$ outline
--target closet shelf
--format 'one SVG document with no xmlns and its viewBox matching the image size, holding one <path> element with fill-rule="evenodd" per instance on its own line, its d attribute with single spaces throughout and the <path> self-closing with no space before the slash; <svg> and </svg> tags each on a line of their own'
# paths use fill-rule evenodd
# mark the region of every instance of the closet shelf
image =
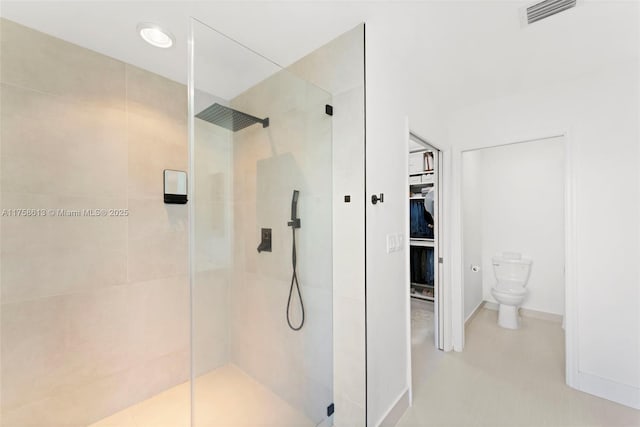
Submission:
<svg viewBox="0 0 640 427">
<path fill-rule="evenodd" d="M 411 278 L 408 283 L 411 298 L 435 304 L 435 288 L 438 278 L 437 273 L 439 266 L 434 260 L 438 253 L 436 243 L 433 238 L 428 239 L 423 236 L 437 237 L 437 230 L 433 226 L 438 223 L 437 210 L 439 201 L 438 196 L 439 189 L 437 185 L 438 177 L 434 168 L 438 161 L 436 153 L 429 149 L 409 152 L 409 160 L 408 193 L 410 212 L 410 234 L 409 238 Z M 431 215 L 420 216 L 421 209 L 417 209 L 424 204 L 424 212 L 428 210 Z M 432 228 L 431 233 L 428 228 Z"/>
<path fill-rule="evenodd" d="M 414 298 L 422 300 L 434 302 L 435 301 L 434 297 L 430 297 L 418 294 L 411 294 L 411 298 Z"/>
<path fill-rule="evenodd" d="M 433 289 L 434 287 L 434 285 L 423 284 L 412 282 L 411 281 L 411 286 L 421 287 Z"/>
<path fill-rule="evenodd" d="M 417 239 L 412 239 L 414 238 L 410 239 L 410 246 L 418 246 L 431 247 L 435 247 L 435 243 L 433 240 Z"/>
</svg>

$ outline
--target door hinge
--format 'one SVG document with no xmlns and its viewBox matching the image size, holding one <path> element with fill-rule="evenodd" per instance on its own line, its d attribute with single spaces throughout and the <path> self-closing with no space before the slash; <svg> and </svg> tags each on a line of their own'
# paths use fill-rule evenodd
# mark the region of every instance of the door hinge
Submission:
<svg viewBox="0 0 640 427">
<path fill-rule="evenodd" d="M 444 262 L 442 257 L 439 257 L 438 259 L 438 263 L 440 264 L 444 264 L 442 263 Z"/>
<path fill-rule="evenodd" d="M 333 106 L 328 104 L 326 104 L 325 107 L 325 113 L 330 116 L 333 116 Z"/>
<path fill-rule="evenodd" d="M 332 415 L 333 414 L 335 409 L 334 404 L 335 403 L 331 403 L 327 408 L 327 415 L 328 417 Z"/>
</svg>

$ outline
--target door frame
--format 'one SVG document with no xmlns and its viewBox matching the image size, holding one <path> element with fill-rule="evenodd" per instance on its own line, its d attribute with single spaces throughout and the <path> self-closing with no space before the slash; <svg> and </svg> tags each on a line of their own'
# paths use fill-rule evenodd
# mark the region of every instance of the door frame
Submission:
<svg viewBox="0 0 640 427">
<path fill-rule="evenodd" d="M 577 389 L 578 373 L 577 353 L 578 347 L 576 328 L 578 323 L 576 305 L 577 301 L 576 256 L 577 252 L 575 194 L 574 149 L 569 129 L 561 129 L 534 133 L 527 135 L 510 138 L 501 143 L 484 146 L 471 146 L 457 150 L 454 154 L 455 183 L 454 188 L 455 203 L 454 214 L 455 227 L 454 236 L 456 247 L 454 254 L 453 265 L 454 272 L 451 284 L 452 291 L 451 310 L 453 317 L 453 347 L 455 351 L 462 351 L 464 347 L 465 334 L 464 319 L 463 248 L 462 229 L 462 190 L 461 186 L 462 174 L 462 153 L 468 151 L 531 142 L 559 137 L 563 138 L 564 154 L 564 240 L 565 247 L 564 260 L 565 309 L 564 316 L 565 342 L 565 381 L 567 385 Z"/>
<path fill-rule="evenodd" d="M 443 263 L 438 265 L 439 287 L 442 291 L 438 293 L 438 307 L 434 307 L 434 312 L 437 311 L 438 327 L 437 335 L 444 351 L 453 351 L 451 296 L 451 287 L 444 284 L 449 284 L 451 279 L 451 246 L 449 237 L 451 232 L 451 221 L 448 220 L 451 200 L 450 190 L 451 188 L 452 152 L 451 148 L 432 143 L 429 139 L 423 137 L 418 132 L 412 131 L 407 117 L 405 121 L 405 136 L 404 149 L 405 153 L 404 176 L 409 177 L 409 161 L 408 157 L 410 142 L 412 135 L 439 151 L 438 170 L 439 189 L 438 200 L 438 233 L 438 256 L 443 258 Z M 406 292 L 407 314 L 406 318 L 407 350 L 407 382 L 409 386 L 409 403 L 411 407 L 413 400 L 411 320 L 411 303 L 410 286 L 406 285 Z M 404 284 L 408 284 L 410 280 L 410 225 L 408 220 L 410 216 L 409 203 L 405 203 L 405 214 L 406 221 L 404 233 L 407 237 L 404 244 L 405 256 L 405 275 Z"/>
</svg>

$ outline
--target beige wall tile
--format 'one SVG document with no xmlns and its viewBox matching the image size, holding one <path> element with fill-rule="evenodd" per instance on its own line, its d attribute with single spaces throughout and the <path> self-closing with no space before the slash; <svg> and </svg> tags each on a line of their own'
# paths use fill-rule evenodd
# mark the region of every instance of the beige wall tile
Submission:
<svg viewBox="0 0 640 427">
<path fill-rule="evenodd" d="M 0 245 L 4 251 L 22 249 L 29 250 L 33 248 L 44 247 L 48 246 L 51 224 L 51 218 L 47 216 L 35 216 L 31 217 L 19 216 L 7 216 L 0 216 L 0 231 L 2 238 Z M 22 193 L 3 193 L 1 195 L 3 209 L 47 209 L 51 201 L 51 196 L 38 194 Z"/>
<path fill-rule="evenodd" d="M 354 265 L 364 266 L 364 251 L 353 251 L 353 245 L 339 244 L 337 242 L 359 242 L 364 246 L 364 199 L 359 197 L 352 197 L 350 204 L 339 203 L 341 197 L 346 194 L 363 194 L 364 162 L 354 163 L 352 159 L 364 159 L 364 87 L 359 87 L 333 97 L 333 101 L 336 108 L 333 118 L 333 179 L 334 193 L 338 201 L 333 206 L 334 264 L 333 262 L 334 278 L 340 278 L 340 282 L 335 281 L 334 292 L 336 298 L 346 297 L 354 299 L 363 299 L 364 291 L 364 268 L 354 268 Z M 361 385 L 364 390 L 364 380 Z"/>
<path fill-rule="evenodd" d="M 0 76 L 2 83 L 28 88 L 47 93 L 61 96 L 88 105 L 101 106 L 125 110 L 125 65 L 121 62 L 92 51 L 28 28 L 3 18 L 0 22 L 0 55 L 3 59 L 0 63 Z"/>
<path fill-rule="evenodd" d="M 2 295 L 3 303 L 85 291 L 125 283 L 126 279 L 126 253 L 122 250 L 124 242 L 113 242 L 69 248 L 41 248 L 30 250 L 18 250 L 1 252 L 3 267 L 1 272 L 2 284 Z"/>
<path fill-rule="evenodd" d="M 181 275 L 187 274 L 187 258 L 188 254 L 187 235 L 183 232 L 168 232 L 144 238 L 129 239 L 128 248 L 128 278 L 129 282 L 134 282 Z"/>
<path fill-rule="evenodd" d="M 187 128 L 182 124 L 165 120 L 162 116 L 151 117 L 134 112 L 128 112 L 128 155 L 129 197 L 146 197 L 163 199 L 163 169 L 187 170 Z"/>
<path fill-rule="evenodd" d="M 197 201 L 224 201 L 229 203 L 233 201 L 233 145 L 234 141 L 232 132 L 223 128 L 196 118 L 194 122 L 195 152 L 195 164 L 194 175 L 196 180 L 195 195 Z"/>
<path fill-rule="evenodd" d="M 140 239 L 170 232 L 177 232 L 186 234 L 188 231 L 188 209 L 187 205 L 173 204 L 165 204 L 162 199 L 150 199 L 146 198 L 142 199 L 130 198 L 128 201 L 129 212 L 128 221 L 128 236 L 132 239 Z"/>
<path fill-rule="evenodd" d="M 186 206 L 158 205 L 163 196 L 162 170 L 166 169 L 187 170 L 186 91 L 184 86 L 135 67 L 127 66 L 129 165 L 129 195 L 139 199 L 131 201 L 132 224 L 129 229 L 130 247 L 129 280 L 144 280 L 186 273 Z M 144 256 L 145 238 L 150 238 L 149 244 L 157 250 L 149 257 Z M 139 198 L 153 199 L 146 203 Z M 144 257 L 143 263 L 138 262 Z"/>
<path fill-rule="evenodd" d="M 3 305 L 2 318 L 3 329 L 2 344 L 3 408 L 9 409 L 61 393 L 72 393 L 83 385 L 152 361 L 173 353 L 188 352 L 189 341 L 189 290 L 186 276 L 131 285 L 111 287 L 94 291 L 49 298 L 44 298 Z M 140 380 L 156 381 L 140 372 Z M 135 401 L 125 399 L 129 405 Z"/>
<path fill-rule="evenodd" d="M 126 248 L 127 217 L 117 216 L 92 217 L 86 216 L 72 217 L 52 216 L 48 211 L 61 209 L 68 210 L 125 208 L 126 204 L 122 199 L 109 198 L 53 196 L 23 193 L 3 193 L 3 204 L 6 209 L 34 208 L 47 210 L 47 216 L 41 217 L 0 217 L 0 228 L 3 238 L 0 244 L 3 267 L 1 273 L 3 302 L 36 298 L 88 290 L 126 283 Z"/>
<path fill-rule="evenodd" d="M 196 271 L 207 271 L 212 269 L 229 268 L 232 263 L 231 245 L 232 233 L 233 212 L 232 208 L 228 202 L 209 202 L 205 200 L 196 200 L 194 205 L 195 211 L 195 251 L 194 258 Z"/>
<path fill-rule="evenodd" d="M 133 310 L 127 332 L 131 335 L 130 356 L 133 361 L 139 361 L 150 360 L 168 354 L 188 350 L 189 344 L 189 283 L 186 274 L 176 277 L 166 278 L 136 283 L 129 286 L 129 302 L 122 302 L 131 306 Z"/>
<path fill-rule="evenodd" d="M 340 93 L 364 85 L 364 24 L 360 24 L 356 27 L 345 33 L 288 67 L 289 71 L 334 94 Z"/>
<path fill-rule="evenodd" d="M 286 70 L 282 70 L 274 74 L 231 100 L 231 106 L 241 111 L 259 118 L 265 118 L 271 115 L 280 114 L 298 108 L 306 106 L 307 100 L 307 82 Z"/>
<path fill-rule="evenodd" d="M 3 412 L 1 425 L 9 427 L 37 427 L 48 426 L 54 423 L 68 427 L 83 427 L 108 416 L 135 403 L 148 398 L 178 383 L 184 382 L 188 377 L 188 353 L 181 352 L 167 355 L 140 365 L 133 366 L 131 369 L 84 384 L 71 390 L 54 394 L 46 398 Z M 188 418 L 189 406 L 181 404 L 174 408 L 174 413 L 181 410 Z"/>
<path fill-rule="evenodd" d="M 165 205 L 162 201 L 162 169 L 169 168 L 187 170 L 186 87 L 134 67 L 127 67 L 119 62 L 1 19 L 1 95 L 0 162 L 3 208 L 83 209 L 128 208 L 130 217 L 88 217 L 0 218 L 2 268 L 0 272 L 2 305 L 2 425 L 85 425 L 188 379 L 189 370 L 189 291 L 187 277 L 187 206 Z M 125 106 L 125 76 L 129 101 Z"/>
<path fill-rule="evenodd" d="M 366 383 L 366 373 L 363 361 L 366 354 L 365 341 L 365 301 L 342 297 L 334 298 L 333 312 L 334 316 L 334 326 L 333 330 L 334 338 L 334 384 L 335 390 L 339 390 L 343 397 L 363 407 L 365 406 Z M 361 416 L 364 422 L 364 412 Z"/>
<path fill-rule="evenodd" d="M 157 122 L 163 122 L 187 127 L 187 90 L 186 86 L 145 70 L 126 64 L 127 104 L 128 110 L 139 115 L 144 115 L 152 118 Z"/>
<path fill-rule="evenodd" d="M 3 205 L 54 203 L 66 206 L 123 204 L 130 209 L 130 217 L 99 222 L 49 218 L 31 223 L 0 219 L 0 231 L 10 244 L 2 247 L 2 359 L 3 425 L 34 425 L 62 420 L 70 425 L 86 425 L 186 380 L 189 372 L 189 290 L 187 278 L 187 207 L 162 204 L 162 169 L 187 170 L 186 88 L 182 85 L 2 20 L 2 115 L 0 177 L 3 184 Z M 331 216 L 331 120 L 322 113 L 328 95 L 288 72 L 281 72 L 234 100 L 234 106 L 253 115 L 273 119 L 270 129 L 255 126 L 233 134 L 206 123 L 197 123 L 197 198 L 203 202 L 196 205 L 197 261 L 194 314 L 194 355 L 197 372 L 203 373 L 231 360 L 318 422 L 331 396 L 331 345 L 331 221 L 323 221 Z M 304 193 L 299 209 L 304 228 L 299 235 L 301 287 L 309 300 L 307 325 L 299 334 L 288 329 L 285 318 L 290 275 L 290 231 L 287 227 L 293 185 Z M 335 371 L 339 375 L 360 377 L 360 315 L 336 319 L 357 324 L 336 339 L 355 354 Z M 260 226 L 274 228 L 274 253 L 257 255 Z M 178 422 L 188 420 L 188 404 L 169 396 L 164 405 L 178 405 L 170 411 Z M 138 414 L 155 416 L 156 425 L 166 423 L 156 408 L 140 406 Z M 31 56 L 15 50 L 22 38 L 36 51 Z M 355 395 L 360 391 L 357 384 L 337 383 Z M 357 419 L 362 410 L 342 410 Z M 338 308 L 347 313 L 352 309 L 346 303 Z M 26 248 L 22 253 L 12 249 L 12 244 Z M 329 58 L 316 61 L 324 67 Z M 72 70 L 79 60 L 84 65 Z"/>
<path fill-rule="evenodd" d="M 65 367 L 66 351 L 65 347 L 66 327 L 67 313 L 64 299 L 58 297 L 49 299 L 42 299 L 16 304 L 2 304 L 2 334 L 1 338 L 2 366 L 2 408 L 4 413 L 10 408 L 43 397 L 58 385 L 56 381 L 69 372 Z"/>
<path fill-rule="evenodd" d="M 220 367 L 229 362 L 229 314 L 230 310 L 229 303 L 229 269 L 218 269 L 200 272 L 196 275 L 193 299 L 193 335 L 194 369 L 197 375 L 203 374 L 213 369 Z"/>
<path fill-rule="evenodd" d="M 1 127 L 3 191 L 54 194 L 103 196 L 121 197 L 125 195 L 127 178 L 126 117 L 123 111 L 108 108 L 68 102 L 58 97 L 30 90 L 5 85 L 2 90 Z M 2 63 L 8 62 L 3 58 Z"/>
<path fill-rule="evenodd" d="M 320 422 L 326 415 L 326 406 L 331 403 L 332 385 L 332 358 L 331 285 L 332 281 L 331 220 L 332 187 L 331 120 L 324 112 L 324 104 L 329 103 L 330 95 L 308 84 L 298 77 L 284 71 L 269 78 L 232 100 L 232 106 L 256 116 L 270 116 L 270 127 L 265 129 L 255 126 L 234 133 L 234 270 L 231 292 L 231 353 L 233 362 L 267 386 L 297 409 L 303 411 L 315 422 Z M 299 277 L 304 299 L 308 304 L 305 328 L 298 332 L 291 331 L 286 324 L 286 308 L 292 270 L 291 261 L 292 233 L 286 222 L 290 219 L 291 199 L 293 189 L 300 190 L 298 212 L 303 227 L 297 231 Z M 257 254 L 256 249 L 262 227 L 273 229 L 272 252 Z M 295 299 L 291 311 L 296 321 L 298 306 Z M 314 353 L 313 363 L 305 363 L 310 351 Z"/>
</svg>

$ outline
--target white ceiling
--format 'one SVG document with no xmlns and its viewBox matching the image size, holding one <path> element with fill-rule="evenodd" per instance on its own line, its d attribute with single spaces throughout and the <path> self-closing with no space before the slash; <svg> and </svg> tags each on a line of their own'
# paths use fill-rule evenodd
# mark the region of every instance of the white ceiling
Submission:
<svg viewBox="0 0 640 427">
<path fill-rule="evenodd" d="M 92 2 L 84 1 L 66 2 L 54 1 L 36 2 L 24 1 L 3 1 L 0 15 L 44 32 L 182 82 L 187 82 L 187 47 L 189 16 L 195 17 L 281 65 L 286 66 L 361 22 L 388 26 L 395 38 L 397 46 L 391 56 L 406 66 L 406 74 L 398 78 L 399 90 L 426 87 L 443 108 L 453 108 L 519 90 L 531 89 L 550 82 L 571 78 L 617 62 L 639 59 L 638 2 L 582 1 L 576 8 L 524 28 L 520 26 L 519 9 L 532 2 L 511 1 L 383 2 L 194 2 L 188 1 Z M 171 30 L 177 39 L 176 47 L 165 50 L 150 47 L 137 36 L 136 25 L 143 21 L 156 22 Z M 243 75 L 237 85 L 243 85 L 263 76 Z M 236 56 L 229 50 L 227 61 L 240 61 L 241 49 Z M 233 89 L 219 95 L 228 98 L 238 91 Z M 262 73 L 270 67 L 263 66 Z"/>
</svg>

